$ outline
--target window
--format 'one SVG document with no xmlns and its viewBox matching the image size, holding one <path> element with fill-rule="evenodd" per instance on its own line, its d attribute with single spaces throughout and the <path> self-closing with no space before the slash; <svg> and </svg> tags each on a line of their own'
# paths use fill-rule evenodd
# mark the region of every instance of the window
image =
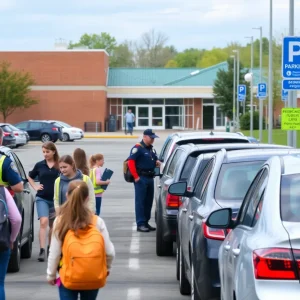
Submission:
<svg viewBox="0 0 300 300">
<path fill-rule="evenodd" d="M 40 122 L 33 122 L 29 123 L 29 129 L 32 130 L 38 130 L 42 127 L 42 123 Z"/>
<path fill-rule="evenodd" d="M 123 99 L 123 105 L 158 105 L 156 104 L 164 105 L 164 99 L 148 99 L 144 98 L 146 99 Z"/>
<path fill-rule="evenodd" d="M 23 123 L 16 124 L 16 127 L 22 130 L 26 130 L 28 125 L 28 122 L 21 122 Z"/>
<path fill-rule="evenodd" d="M 259 219 L 261 215 L 263 204 L 264 198 L 264 194 L 265 190 L 264 190 L 259 202 L 257 206 L 257 207 L 252 223 L 251 227 L 254 227 Z"/>
<path fill-rule="evenodd" d="M 165 102 L 166 105 L 183 105 L 183 99 L 166 99 Z"/>
<path fill-rule="evenodd" d="M 262 165 L 265 161 L 254 161 L 250 162 L 245 162 L 227 163 L 222 165 L 217 181 L 215 193 L 215 198 L 218 200 L 243 200 L 246 193 L 249 188 L 251 183 Z"/>
<path fill-rule="evenodd" d="M 295 222 L 300 222 L 300 174 L 295 174 L 291 175 L 282 175 L 281 185 L 280 198 L 280 203 L 281 217 L 282 221 Z"/>
<path fill-rule="evenodd" d="M 9 127 L 11 126 L 6 125 L 2 125 L 1 127 L 4 132 L 13 132 L 13 130 Z"/>
<path fill-rule="evenodd" d="M 225 119 L 224 114 L 221 109 L 220 107 L 216 107 L 216 126 L 225 126 Z"/>
<path fill-rule="evenodd" d="M 23 168 L 21 163 L 16 155 L 12 152 L 11 153 L 10 151 L 9 156 L 15 164 L 18 170 L 19 174 L 24 181 L 27 177 L 26 176 L 26 174 Z"/>
<path fill-rule="evenodd" d="M 167 151 L 166 151 L 171 143 L 172 143 L 172 139 L 170 138 L 168 138 L 164 144 L 161 151 L 159 156 L 159 160 L 163 161 L 165 160 L 165 156 L 167 153 Z"/>
<path fill-rule="evenodd" d="M 184 165 L 182 172 L 180 176 L 180 181 L 187 181 L 190 175 L 191 174 L 196 162 L 197 157 L 194 155 L 190 155 L 185 162 Z"/>
<path fill-rule="evenodd" d="M 192 189 L 193 188 L 195 184 L 198 180 L 202 173 L 209 161 L 208 159 L 203 159 L 199 164 L 196 171 L 194 176 L 191 179 L 189 183 L 189 185 Z"/>
<path fill-rule="evenodd" d="M 167 174 L 169 177 L 173 177 L 175 173 L 176 168 L 179 158 L 183 152 L 184 151 L 179 150 L 177 151 L 176 151 L 173 157 L 170 162 L 169 167 L 167 169 Z"/>
</svg>

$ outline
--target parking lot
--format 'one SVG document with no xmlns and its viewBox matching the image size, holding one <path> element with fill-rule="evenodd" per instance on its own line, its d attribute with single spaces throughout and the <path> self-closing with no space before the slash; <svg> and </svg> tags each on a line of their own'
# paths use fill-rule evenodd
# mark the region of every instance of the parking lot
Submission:
<svg viewBox="0 0 300 300">
<path fill-rule="evenodd" d="M 112 182 L 105 194 L 103 200 L 101 215 L 105 221 L 116 249 L 116 258 L 113 264 L 113 268 L 106 287 L 100 291 L 98 298 L 110 300 L 116 299 L 145 300 L 155 299 L 164 300 L 170 299 L 174 300 L 187 299 L 178 292 L 178 283 L 175 277 L 175 257 L 157 257 L 155 250 L 155 232 L 145 233 L 137 233 L 134 214 L 134 192 L 132 184 L 126 183 L 123 178 L 122 171 L 122 163 L 126 158 L 137 139 L 86 139 L 78 142 L 64 143 L 58 141 L 57 145 L 60 155 L 71 154 L 76 147 L 84 148 L 88 156 L 95 153 L 102 153 L 105 158 L 105 166 L 115 171 Z M 58 298 L 57 288 L 46 284 L 46 262 L 37 262 L 39 248 L 38 239 L 38 221 L 35 214 L 35 237 L 32 258 L 27 260 L 22 259 L 20 272 L 7 275 L 6 280 L 7 299 L 40 299 L 47 300 Z M 42 159 L 41 142 L 34 142 L 15 150 L 22 162 L 27 174 L 37 161 Z M 155 149 L 159 151 L 165 139 L 161 138 L 155 142 Z M 150 225 L 155 225 L 154 217 Z"/>
</svg>

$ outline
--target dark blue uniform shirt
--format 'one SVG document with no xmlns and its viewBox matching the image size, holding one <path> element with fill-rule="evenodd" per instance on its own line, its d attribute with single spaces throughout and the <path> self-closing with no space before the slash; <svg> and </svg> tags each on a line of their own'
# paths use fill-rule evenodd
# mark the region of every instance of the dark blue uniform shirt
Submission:
<svg viewBox="0 0 300 300">
<path fill-rule="evenodd" d="M 136 168 L 138 172 L 140 170 L 145 171 L 154 171 L 154 170 L 156 166 L 156 162 L 158 159 L 156 152 L 153 148 L 153 146 L 146 146 L 144 142 L 142 140 L 140 143 L 141 145 L 138 144 L 134 146 L 131 150 L 130 155 L 128 159 L 130 160 L 134 160 L 136 164 Z"/>
<path fill-rule="evenodd" d="M 10 185 L 8 186 L 13 186 L 21 182 L 22 182 L 22 178 L 20 177 L 19 173 L 15 164 L 10 158 L 6 156 L 3 163 L 2 172 L 2 181 L 4 182 L 6 182 Z"/>
</svg>

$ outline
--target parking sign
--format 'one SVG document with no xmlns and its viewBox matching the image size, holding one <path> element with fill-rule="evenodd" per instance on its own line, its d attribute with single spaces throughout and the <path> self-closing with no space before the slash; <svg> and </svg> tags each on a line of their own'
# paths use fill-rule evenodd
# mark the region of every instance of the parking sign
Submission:
<svg viewBox="0 0 300 300">
<path fill-rule="evenodd" d="M 288 99 L 288 90 L 286 90 L 282 89 L 282 96 L 281 94 L 282 101 L 287 101 Z"/>
<path fill-rule="evenodd" d="M 282 77 L 286 79 L 293 79 L 300 78 L 300 37 L 291 36 L 289 37 L 284 37 L 283 40 L 282 61 Z"/>
<path fill-rule="evenodd" d="M 265 83 L 260 83 L 259 82 L 258 87 L 257 95 L 259 99 L 263 99 L 267 97 L 267 84 Z"/>
<path fill-rule="evenodd" d="M 238 85 L 238 100 L 241 101 L 245 101 L 246 95 L 246 85 Z"/>
</svg>

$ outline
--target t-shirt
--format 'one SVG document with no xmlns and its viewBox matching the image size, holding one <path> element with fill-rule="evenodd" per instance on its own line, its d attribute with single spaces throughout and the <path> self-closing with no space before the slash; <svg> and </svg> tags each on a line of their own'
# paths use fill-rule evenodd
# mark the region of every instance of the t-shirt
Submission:
<svg viewBox="0 0 300 300">
<path fill-rule="evenodd" d="M 127 123 L 133 123 L 134 121 L 134 117 L 135 117 L 133 113 L 128 113 L 128 112 L 125 114 L 125 118 Z"/>
<path fill-rule="evenodd" d="M 102 168 L 97 167 L 99 168 L 96 168 L 96 179 L 101 180 L 102 175 L 103 173 L 101 169 Z M 99 194 L 95 194 L 96 197 L 102 197 L 102 193 L 97 193 Z"/>
<path fill-rule="evenodd" d="M 8 182 L 9 186 L 13 186 L 21 182 L 22 182 L 22 180 L 19 174 L 19 172 L 17 168 L 15 163 L 8 157 L 5 157 L 2 168 L 2 178 L 3 182 Z"/>
</svg>

